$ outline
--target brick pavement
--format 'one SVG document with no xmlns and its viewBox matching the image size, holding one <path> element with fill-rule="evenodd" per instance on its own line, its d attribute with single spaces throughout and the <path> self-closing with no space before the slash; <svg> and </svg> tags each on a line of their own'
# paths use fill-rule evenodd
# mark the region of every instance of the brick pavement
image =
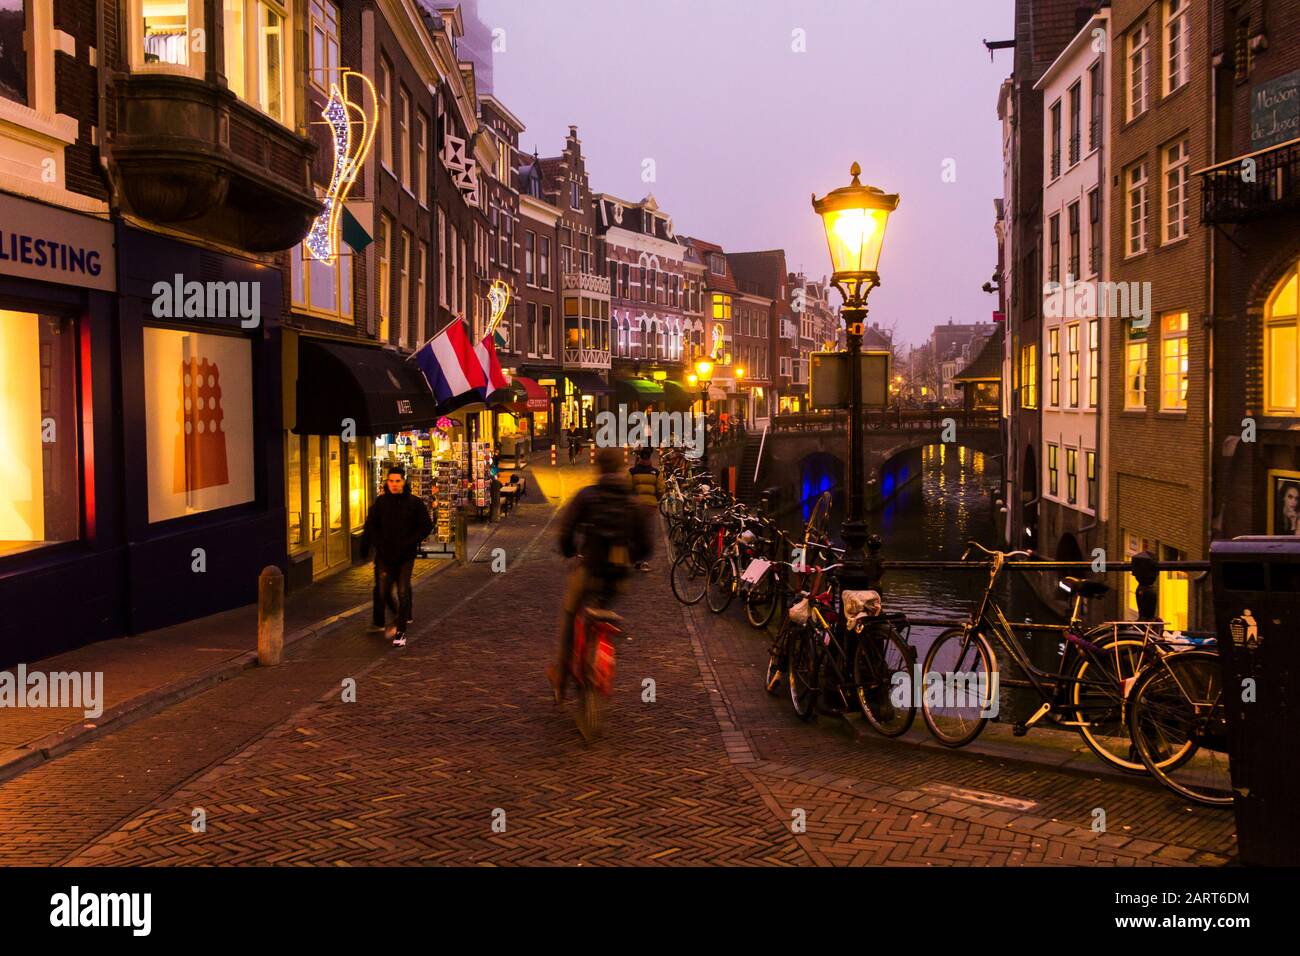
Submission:
<svg viewBox="0 0 1300 956">
<path fill-rule="evenodd" d="M 584 747 L 567 710 L 553 707 L 541 673 L 552 652 L 563 565 L 553 551 L 553 508 L 587 472 L 539 470 L 544 500 L 525 503 L 491 543 L 507 550 L 507 572 L 492 573 L 486 552 L 477 564 L 443 573 L 419 586 L 410 645 L 401 651 L 346 628 L 300 644 L 285 667 L 251 673 L 0 785 L 0 862 L 68 862 L 80 864 L 690 864 L 857 865 L 1220 863 L 1231 853 L 1231 815 L 1191 812 L 1140 781 L 1086 776 L 969 753 L 939 753 L 905 742 L 862 740 L 793 719 L 784 700 L 765 695 L 756 668 L 765 652 L 763 639 L 735 616 L 681 608 L 670 596 L 661 554 L 652 574 L 636 576 L 621 608 L 629 621 L 604 740 Z M 1096 835 L 1088 827 L 1092 806 L 1106 808 L 1110 832 Z M 356 679 L 356 703 L 340 700 L 340 680 Z M 206 832 L 192 832 L 193 810 L 206 812 Z M 654 702 L 642 700 L 646 679 L 654 681 Z"/>
</svg>

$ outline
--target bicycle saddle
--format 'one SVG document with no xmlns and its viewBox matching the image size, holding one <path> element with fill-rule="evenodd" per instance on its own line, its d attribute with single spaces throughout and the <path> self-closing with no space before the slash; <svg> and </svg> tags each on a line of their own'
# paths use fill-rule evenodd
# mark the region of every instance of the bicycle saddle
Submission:
<svg viewBox="0 0 1300 956">
<path fill-rule="evenodd" d="M 620 615 L 611 610 L 596 608 L 586 608 L 585 613 L 588 619 L 593 622 L 600 622 L 614 624 L 620 624 L 623 620 Z"/>
<path fill-rule="evenodd" d="M 1079 595 L 1085 598 L 1099 597 L 1105 594 L 1110 590 L 1109 586 L 1101 582 L 1072 577 L 1064 577 L 1060 582 L 1060 587 L 1072 596 Z"/>
</svg>

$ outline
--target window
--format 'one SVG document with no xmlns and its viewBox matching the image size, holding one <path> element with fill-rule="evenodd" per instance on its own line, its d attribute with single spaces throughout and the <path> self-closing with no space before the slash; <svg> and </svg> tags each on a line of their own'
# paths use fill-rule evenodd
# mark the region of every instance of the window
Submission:
<svg viewBox="0 0 1300 956">
<path fill-rule="evenodd" d="M 188 2 L 167 2 L 163 0 L 141 0 L 140 7 L 143 31 L 143 48 L 142 63 L 147 64 L 159 63 L 182 66 L 189 65 L 190 36 L 189 31 L 190 11 Z M 21 51 L 24 45 L 22 37 L 17 37 L 16 50 Z M 195 17 L 197 23 L 202 24 L 202 13 Z M 10 8 L 15 5 L 11 0 L 3 6 Z"/>
<path fill-rule="evenodd" d="M 446 277 L 446 230 L 445 215 L 443 209 L 439 206 L 437 210 L 436 218 L 437 222 L 436 226 L 438 249 L 437 270 L 438 300 L 441 307 L 445 308 L 449 307 Z"/>
<path fill-rule="evenodd" d="M 412 237 L 408 230 L 403 229 L 401 236 L 401 257 L 399 265 L 399 306 L 398 313 L 399 317 L 398 344 L 404 347 L 408 344 L 410 337 L 410 259 L 412 252 Z"/>
<path fill-rule="evenodd" d="M 1300 309 L 1296 306 L 1300 295 L 1300 261 L 1289 269 L 1266 300 L 1264 320 L 1264 409 L 1266 414 L 1296 415 L 1297 411 L 1297 374 L 1300 369 Z"/>
<path fill-rule="evenodd" d="M 1047 445 L 1048 457 L 1048 494 L 1054 497 L 1058 497 L 1058 446 L 1054 444 Z"/>
<path fill-rule="evenodd" d="M 77 375 L 78 337 L 73 319 L 0 309 L 0 379 L 4 384 L 4 400 L 0 404 L 0 556 L 80 538 L 81 465 L 79 457 Z M 156 470 L 179 468 L 183 488 L 188 448 L 179 434 L 180 356 L 168 371 L 175 390 L 165 408 L 177 416 L 165 458 L 158 461 Z"/>
<path fill-rule="evenodd" d="M 630 272 L 630 264 L 622 262 L 621 267 L 620 292 L 619 293 L 622 298 L 630 298 L 631 277 Z"/>
<path fill-rule="evenodd" d="M 1127 118 L 1130 122 L 1145 112 L 1148 106 L 1148 77 L 1149 33 L 1145 23 L 1128 35 L 1127 73 L 1128 81 Z"/>
<path fill-rule="evenodd" d="M 1095 276 L 1099 274 L 1102 266 L 1102 248 L 1103 228 L 1101 222 L 1101 202 L 1099 189 L 1094 189 L 1088 193 L 1089 241 L 1089 273 Z"/>
<path fill-rule="evenodd" d="M 1096 150 L 1101 144 L 1101 135 L 1104 116 L 1104 81 L 1101 63 L 1097 62 L 1089 70 L 1090 109 L 1089 122 L 1089 150 Z"/>
<path fill-rule="evenodd" d="M 719 253 L 710 253 L 709 258 L 711 272 L 718 275 L 726 275 L 725 258 Z"/>
<path fill-rule="evenodd" d="M 535 261 L 535 253 L 536 235 L 531 231 L 526 231 L 524 246 L 524 267 L 525 283 L 530 286 L 536 286 Z"/>
<path fill-rule="evenodd" d="M 1165 54 L 1166 60 L 1165 93 L 1167 95 L 1184 86 L 1190 79 L 1191 58 L 1190 53 L 1189 11 L 1190 5 L 1189 0 L 1165 0 Z"/>
<path fill-rule="evenodd" d="M 1097 408 L 1099 397 L 1099 375 L 1100 371 L 1099 344 L 1099 319 L 1090 319 L 1088 325 L 1088 407 Z"/>
<path fill-rule="evenodd" d="M 1068 373 L 1069 377 L 1069 406 L 1073 408 L 1079 408 L 1080 365 L 1079 338 L 1079 323 L 1072 323 L 1067 328 Z"/>
<path fill-rule="evenodd" d="M 421 205 L 427 206 L 428 198 L 428 170 L 427 147 L 427 120 L 423 111 L 417 111 L 416 124 L 416 149 L 415 154 L 417 197 Z"/>
<path fill-rule="evenodd" d="M 380 163 L 391 172 L 393 164 L 391 108 L 391 68 L 386 60 L 381 58 L 379 63 L 377 88 L 379 121 Z"/>
<path fill-rule="evenodd" d="M 581 189 L 580 185 L 576 180 L 570 183 L 571 189 L 570 204 L 572 209 L 577 210 L 581 210 Z"/>
<path fill-rule="evenodd" d="M 526 305 L 526 320 L 527 330 L 526 339 L 528 356 L 536 358 L 539 354 L 537 304 L 529 301 Z"/>
<path fill-rule="evenodd" d="M 1022 345 L 1021 354 L 1021 407 L 1026 408 L 1036 408 L 1038 403 L 1037 386 L 1038 377 L 1037 356 L 1037 344 Z"/>
<path fill-rule="evenodd" d="M 292 119 L 285 111 L 286 92 L 285 87 L 288 72 L 285 67 L 287 8 L 266 0 L 260 0 L 257 4 L 258 18 L 258 80 L 259 100 L 257 105 L 272 118 L 284 122 Z"/>
<path fill-rule="evenodd" d="M 541 326 L 541 338 L 540 349 L 543 353 L 543 357 L 551 358 L 553 354 L 552 317 L 552 307 L 544 304 L 541 308 L 542 321 Z"/>
<path fill-rule="evenodd" d="M 544 236 L 540 238 L 538 264 L 540 287 L 548 290 L 552 288 L 550 261 L 551 240 Z"/>
<path fill-rule="evenodd" d="M 291 297 L 294 308 L 351 324 L 353 315 L 352 290 L 352 256 L 340 255 L 329 265 L 304 253 L 304 246 L 300 243 L 293 248 L 291 255 Z"/>
<path fill-rule="evenodd" d="M 1127 173 L 1128 187 L 1127 256 L 1137 255 L 1146 252 L 1146 222 L 1148 209 L 1147 180 L 1147 171 L 1145 162 L 1140 162 L 1129 168 Z"/>
<path fill-rule="evenodd" d="M 580 270 L 583 275 L 592 274 L 592 260 L 590 248 L 591 242 L 591 238 L 588 234 L 584 233 L 579 237 L 580 245 Z"/>
<path fill-rule="evenodd" d="M 1095 512 L 1099 510 L 1098 481 L 1096 455 L 1095 451 L 1085 451 L 1085 463 L 1087 503 L 1087 507 Z"/>
<path fill-rule="evenodd" d="M 1189 213 L 1190 207 L 1188 199 L 1188 175 L 1189 139 L 1184 139 L 1165 148 L 1164 155 L 1166 200 L 1164 210 L 1165 243 L 1172 242 L 1186 237 L 1188 233 Z"/>
<path fill-rule="evenodd" d="M 1054 283 L 1060 282 L 1060 231 L 1059 214 L 1052 214 L 1049 219 L 1048 241 L 1049 241 L 1048 281 Z"/>
<path fill-rule="evenodd" d="M 409 133 L 410 113 L 410 100 L 406 90 L 399 85 L 398 98 L 397 125 L 398 129 L 397 144 L 397 154 L 400 164 L 400 175 L 402 186 L 408 190 L 412 187 L 410 174 L 411 158 Z"/>
<path fill-rule="evenodd" d="M 652 214 L 647 213 L 643 213 L 643 230 L 645 234 L 652 235 L 654 234 L 655 218 Z"/>
<path fill-rule="evenodd" d="M 223 0 L 223 34 L 224 68 L 228 89 L 242 99 L 247 99 L 247 62 L 245 54 L 245 0 Z M 311 80 L 323 89 L 328 89 L 328 83 L 335 74 L 328 72 L 331 49 L 328 45 L 330 37 L 328 22 L 322 22 L 317 18 L 325 15 L 317 9 L 317 1 L 312 0 L 312 30 L 313 42 Z M 337 66 L 337 28 L 335 19 L 333 55 Z M 333 4 L 327 4 L 333 13 Z"/>
<path fill-rule="evenodd" d="M 1076 200 L 1067 207 L 1067 215 L 1069 235 L 1068 239 L 1069 243 L 1068 253 L 1069 257 L 1067 276 L 1067 281 L 1073 281 L 1081 278 L 1080 219 L 1080 214 L 1079 204 Z"/>
<path fill-rule="evenodd" d="M 611 296 L 619 297 L 618 286 L 618 278 L 619 272 L 618 263 L 612 260 L 608 262 L 609 279 Z"/>
<path fill-rule="evenodd" d="M 1243 83 L 1248 79 L 1251 68 L 1252 54 L 1249 41 L 1250 35 L 1250 24 L 1249 15 L 1238 19 L 1236 25 L 1233 62 L 1234 72 L 1234 78 L 1237 83 Z"/>
<path fill-rule="evenodd" d="M 1076 82 L 1068 91 L 1068 97 L 1070 116 L 1069 165 L 1073 166 L 1079 162 L 1081 151 L 1081 118 L 1082 96 L 1081 83 Z"/>
<path fill-rule="evenodd" d="M 1059 328 L 1050 328 L 1048 332 L 1049 380 L 1049 390 L 1045 399 L 1045 405 L 1052 408 L 1060 405 L 1060 379 L 1061 361 L 1059 347 Z"/>
<path fill-rule="evenodd" d="M 1188 312 L 1181 312 L 1162 315 L 1161 370 L 1161 410 L 1185 410 L 1187 406 L 1187 394 L 1189 377 L 1188 348 Z"/>
<path fill-rule="evenodd" d="M 331 84 L 339 81 L 339 35 L 337 6 L 330 0 L 309 0 L 309 28 L 311 40 L 311 82 L 324 92 L 328 92 Z M 232 5 L 241 7 L 243 0 L 225 0 L 227 12 L 225 44 L 227 71 L 228 78 L 231 59 L 232 46 L 238 49 L 237 55 L 242 63 L 243 42 L 241 17 L 239 30 L 233 35 L 230 31 L 231 20 L 229 12 Z"/>
<path fill-rule="evenodd" d="M 146 326 L 143 335 L 148 521 L 156 522 L 254 501 L 253 374 L 251 340 L 240 336 L 216 335 Z"/>
<path fill-rule="evenodd" d="M 430 331 L 428 322 L 426 289 L 428 249 L 426 244 L 422 241 L 417 243 L 417 253 L 418 261 L 416 266 L 417 286 L 416 309 L 416 321 L 417 345 L 423 343 L 428 337 Z"/>
<path fill-rule="evenodd" d="M 1066 489 L 1067 503 L 1072 504 L 1077 504 L 1077 450 L 1069 447 L 1066 451 Z"/>
<path fill-rule="evenodd" d="M 376 244 L 378 264 L 377 280 L 378 288 L 378 307 L 379 323 L 378 338 L 385 343 L 389 338 L 390 300 L 391 292 L 390 266 L 392 254 L 392 227 L 389 218 L 381 213 L 378 223 L 378 233 L 376 237 Z"/>
<path fill-rule="evenodd" d="M 1134 328 L 1130 319 L 1125 350 L 1125 409 L 1144 409 L 1145 405 L 1148 353 L 1148 346 L 1145 328 Z"/>
<path fill-rule="evenodd" d="M 501 209 L 499 216 L 499 239 L 498 264 L 508 271 L 514 271 L 513 244 L 513 219 L 507 209 Z"/>
<path fill-rule="evenodd" d="M 1061 173 L 1061 150 L 1062 128 L 1061 103 L 1058 101 L 1051 106 L 1050 113 L 1051 133 L 1050 148 L 1050 178 L 1055 180 Z"/>
</svg>

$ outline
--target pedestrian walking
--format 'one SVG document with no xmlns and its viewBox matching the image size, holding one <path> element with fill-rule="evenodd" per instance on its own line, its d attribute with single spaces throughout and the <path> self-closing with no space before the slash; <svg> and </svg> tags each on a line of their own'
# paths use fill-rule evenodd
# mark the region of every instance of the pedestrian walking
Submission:
<svg viewBox="0 0 1300 956">
<path fill-rule="evenodd" d="M 583 442 L 583 438 L 579 429 L 575 426 L 571 426 L 569 432 L 569 456 L 570 464 L 575 464 L 578 462 Z"/>
<path fill-rule="evenodd" d="M 396 646 L 405 646 L 405 633 L 412 616 L 411 577 L 419 546 L 432 530 L 432 521 L 425 503 L 411 494 L 402 469 L 394 465 L 387 470 L 384 489 L 372 505 L 366 519 L 361 542 L 363 558 L 374 548 L 374 583 L 372 625 L 384 629 L 385 636 Z"/>
<path fill-rule="evenodd" d="M 659 469 L 652 465 L 653 448 L 647 446 L 638 450 L 636 463 L 629 469 L 634 494 L 639 505 L 647 511 L 647 520 L 653 520 L 653 515 L 658 509 L 658 503 L 665 491 L 665 483 Z M 635 566 L 643 573 L 652 570 L 647 560 L 639 560 Z"/>
</svg>

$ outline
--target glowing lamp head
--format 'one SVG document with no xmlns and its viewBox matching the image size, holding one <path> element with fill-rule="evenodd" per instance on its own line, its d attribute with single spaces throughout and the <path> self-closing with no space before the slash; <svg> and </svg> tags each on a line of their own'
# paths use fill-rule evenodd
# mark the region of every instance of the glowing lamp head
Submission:
<svg viewBox="0 0 1300 956">
<path fill-rule="evenodd" d="M 814 209 L 822 218 L 833 268 L 832 280 L 844 295 L 846 302 L 862 299 L 879 281 L 877 269 L 889 216 L 898 205 L 899 197 L 895 194 L 889 195 L 874 187 L 862 185 L 859 180 L 860 168 L 856 161 L 851 168 L 851 185 L 834 190 L 818 201 L 814 194 L 812 201 Z"/>
<path fill-rule="evenodd" d="M 714 366 L 712 361 L 705 359 L 698 360 L 695 366 L 698 381 L 706 384 L 711 380 Z"/>
<path fill-rule="evenodd" d="M 734 376 L 737 381 L 742 380 L 745 375 L 745 369 L 742 367 L 736 367 L 734 370 Z"/>
<path fill-rule="evenodd" d="M 698 377 L 694 373 L 687 375 L 687 381 L 689 385 L 694 386 L 698 383 Z"/>
</svg>

